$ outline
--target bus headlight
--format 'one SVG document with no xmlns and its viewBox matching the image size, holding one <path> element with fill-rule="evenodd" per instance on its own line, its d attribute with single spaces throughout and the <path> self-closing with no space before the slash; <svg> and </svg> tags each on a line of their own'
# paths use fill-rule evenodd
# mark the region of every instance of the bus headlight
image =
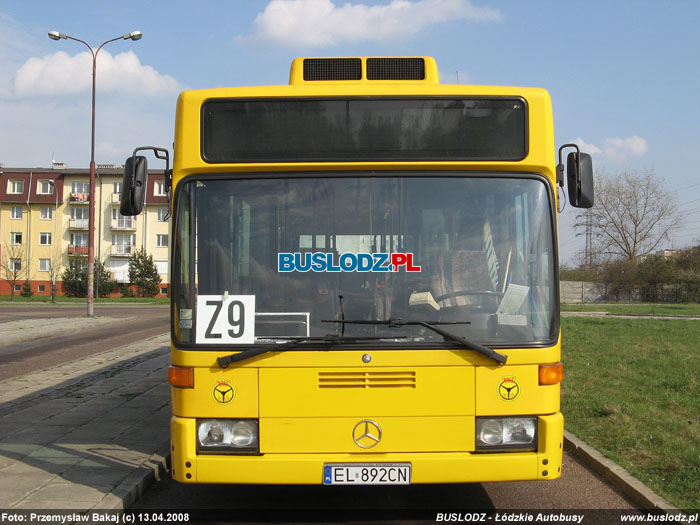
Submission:
<svg viewBox="0 0 700 525">
<path fill-rule="evenodd" d="M 198 420 L 197 439 L 197 447 L 199 451 L 204 452 L 257 452 L 259 448 L 259 440 L 258 421 L 254 419 L 204 419 Z"/>
<path fill-rule="evenodd" d="M 476 450 L 516 449 L 525 450 L 535 450 L 537 443 L 536 437 L 537 417 L 476 417 Z"/>
</svg>

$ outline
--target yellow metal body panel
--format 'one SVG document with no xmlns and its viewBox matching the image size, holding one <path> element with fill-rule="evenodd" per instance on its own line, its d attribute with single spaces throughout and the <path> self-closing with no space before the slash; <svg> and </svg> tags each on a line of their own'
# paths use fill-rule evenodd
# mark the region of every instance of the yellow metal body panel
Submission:
<svg viewBox="0 0 700 525">
<path fill-rule="evenodd" d="M 512 415 L 547 414 L 559 411 L 560 399 L 560 384 L 553 385 L 539 386 L 538 365 L 518 365 L 501 367 L 493 366 L 477 367 L 476 372 L 476 391 L 478 395 L 476 401 L 476 414 L 481 416 L 494 415 Z"/>
<path fill-rule="evenodd" d="M 538 420 L 538 479 L 554 479 L 560 477 L 563 452 L 563 442 L 564 420 L 562 413 L 558 413 L 545 416 L 540 416 Z"/>
<path fill-rule="evenodd" d="M 366 368 L 325 369 L 309 368 L 277 368 L 260 370 L 260 417 L 315 417 L 364 416 L 368 414 L 383 416 L 433 416 L 470 415 L 474 413 L 474 367 L 379 368 L 375 366 Z"/>
<path fill-rule="evenodd" d="M 361 59 L 363 73 L 361 79 L 348 81 L 313 81 L 314 85 L 322 84 L 331 85 L 337 85 L 341 83 L 347 83 L 352 85 L 361 84 L 375 85 L 379 83 L 390 84 L 396 84 L 396 80 L 368 80 L 366 77 L 366 63 L 368 58 L 388 58 L 386 57 L 353 57 Z M 406 81 L 412 84 L 439 84 L 439 75 L 437 65 L 435 61 L 432 57 L 410 57 L 413 58 L 423 58 L 425 66 L 425 79 Z M 289 85 L 303 85 L 307 83 L 303 77 L 303 60 L 317 58 L 315 57 L 301 57 L 293 60 L 290 70 Z M 332 57 L 321 57 L 320 58 L 327 59 Z M 344 57 L 334 57 L 338 59 Z"/>
<path fill-rule="evenodd" d="M 196 173 L 330 170 L 328 171 L 370 170 L 455 170 L 533 172 L 544 174 L 554 185 L 556 174 L 554 162 L 556 156 L 550 96 L 546 90 L 537 88 L 489 86 L 447 85 L 418 82 L 357 81 L 353 82 L 321 82 L 276 86 L 238 87 L 185 91 L 178 98 L 176 115 L 173 181 L 175 185 L 185 176 Z M 485 161 L 377 162 L 254 163 L 208 164 L 201 157 L 200 137 L 201 131 L 201 106 L 205 100 L 221 98 L 292 98 L 345 97 L 349 96 L 366 97 L 398 97 L 498 96 L 522 97 L 528 105 L 528 155 L 521 161 Z"/>
<path fill-rule="evenodd" d="M 260 356 L 230 366 L 228 370 L 250 368 L 341 367 L 358 367 L 367 368 L 381 367 L 478 366 L 493 366 L 495 362 L 473 351 L 465 350 L 410 350 L 380 350 L 368 348 L 361 350 L 303 351 L 285 352 L 269 352 Z M 507 366 L 547 363 L 555 363 L 561 360 L 561 345 L 559 341 L 554 347 L 498 350 L 508 356 Z M 216 348 L 194 351 L 183 350 L 171 345 L 171 364 L 179 366 L 206 367 L 221 371 L 215 358 L 231 354 L 231 350 L 217 350 Z M 372 356 L 371 363 L 364 364 L 361 357 L 367 353 Z M 236 350 L 245 350 L 244 346 Z"/>
<path fill-rule="evenodd" d="M 209 368 L 195 368 L 194 388 L 172 388 L 173 414 L 184 417 L 215 418 L 220 417 L 229 417 L 254 418 L 258 417 L 258 374 L 256 369 L 233 369 L 223 370 L 217 366 Z"/>
<path fill-rule="evenodd" d="M 215 358 L 230 354 L 232 349 L 183 350 L 172 346 L 171 364 L 196 368 L 194 389 L 173 389 L 173 417 L 171 422 L 173 478 L 186 483 L 259 483 L 322 484 L 323 463 L 372 462 L 412 463 L 412 483 L 443 483 L 553 479 L 560 476 L 564 420 L 559 411 L 559 385 L 539 386 L 536 366 L 561 360 L 561 338 L 553 347 L 498 349 L 508 357 L 507 365 L 498 367 L 489 359 L 469 350 L 369 350 L 271 352 L 221 370 Z M 178 97 L 175 127 L 173 167 L 173 187 L 192 174 L 284 172 L 394 170 L 537 173 L 549 179 L 557 207 L 554 132 L 550 97 L 546 90 L 534 88 L 439 84 L 436 63 L 428 58 L 424 81 L 303 81 L 300 60 L 295 61 L 290 72 L 290 85 L 227 88 L 186 91 Z M 434 97 L 454 96 L 521 97 L 528 107 L 528 155 L 520 161 L 339 162 L 207 164 L 201 157 L 201 107 L 206 100 L 220 98 Z M 474 453 L 474 416 L 539 415 L 537 452 Z M 196 443 L 196 418 L 213 417 L 259 418 L 261 455 L 197 454 Z M 353 427 L 364 418 L 380 421 L 384 432 L 380 444 L 368 452 L 358 448 L 352 438 Z M 370 387 L 368 377 L 379 372 L 396 372 L 400 387 Z M 321 386 L 323 378 L 333 383 L 333 373 L 349 378 L 345 385 Z M 225 394 L 230 386 L 236 395 L 229 401 Z M 361 361 L 364 353 L 372 354 L 370 364 Z M 363 387 L 346 386 L 361 378 Z M 221 383 L 218 401 L 213 391 Z"/>
<path fill-rule="evenodd" d="M 445 452 L 474 450 L 474 417 L 382 417 L 368 412 L 364 417 L 288 418 L 260 418 L 260 432 L 264 439 L 261 443 L 261 452 L 265 454 L 272 453 L 355 453 L 363 451 L 353 440 L 353 431 L 360 421 L 367 419 L 374 421 L 382 428 L 382 434 L 380 442 L 370 450 L 372 454 L 403 452 Z"/>
<path fill-rule="evenodd" d="M 477 454 L 466 451 L 440 452 L 422 452 L 418 451 L 377 453 L 363 452 L 349 453 L 325 452 L 307 453 L 266 453 L 262 455 L 197 455 L 194 447 L 196 427 L 195 420 L 173 417 L 171 423 L 173 477 L 178 481 L 186 483 L 311 484 L 321 484 L 324 463 L 410 463 L 412 467 L 412 483 L 453 483 L 555 479 L 560 477 L 563 434 L 563 419 L 560 413 L 539 418 L 538 426 L 539 444 L 538 452 L 487 453 Z"/>
</svg>

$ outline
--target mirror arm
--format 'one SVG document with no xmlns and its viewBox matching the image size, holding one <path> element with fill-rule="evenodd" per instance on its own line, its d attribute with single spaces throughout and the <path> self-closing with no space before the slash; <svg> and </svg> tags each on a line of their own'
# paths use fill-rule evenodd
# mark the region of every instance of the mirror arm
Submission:
<svg viewBox="0 0 700 525">
<path fill-rule="evenodd" d="M 570 143 L 569 144 L 565 144 L 560 147 L 558 153 L 558 158 L 559 162 L 556 169 L 557 173 L 557 183 L 560 187 L 564 188 L 565 176 L 564 177 L 565 168 L 562 157 L 563 151 L 566 148 L 572 147 L 576 149 L 578 162 L 578 172 L 580 173 L 581 169 L 580 164 L 580 150 L 577 144 Z"/>
<path fill-rule="evenodd" d="M 135 186 L 136 154 L 140 151 L 148 150 L 152 151 L 157 159 L 165 160 L 166 166 L 164 172 L 165 180 L 164 187 L 168 200 L 168 210 L 166 215 L 163 219 L 167 221 L 170 217 L 170 211 L 172 202 L 171 199 L 172 195 L 171 191 L 172 185 L 172 170 L 169 166 L 169 152 L 167 149 L 150 146 L 140 147 L 135 149 L 132 154 L 133 161 L 132 174 L 132 180 L 131 184 L 132 190 Z"/>
<path fill-rule="evenodd" d="M 132 154 L 133 161 L 132 174 L 132 179 L 131 184 L 133 189 L 135 185 L 136 156 L 137 152 L 147 150 L 153 151 L 155 157 L 166 162 L 165 174 L 166 182 L 166 191 L 169 196 L 169 191 L 171 183 L 172 170 L 169 167 L 169 153 L 167 149 L 150 146 L 140 147 L 135 149 Z"/>
</svg>

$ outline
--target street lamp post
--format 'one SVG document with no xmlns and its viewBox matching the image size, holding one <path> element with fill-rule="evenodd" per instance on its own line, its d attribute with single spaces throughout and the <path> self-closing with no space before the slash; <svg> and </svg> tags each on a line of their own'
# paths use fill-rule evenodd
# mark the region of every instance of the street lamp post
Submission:
<svg viewBox="0 0 700 525">
<path fill-rule="evenodd" d="M 92 76 L 92 122 L 91 145 L 90 177 L 89 186 L 89 229 L 88 252 L 88 267 L 87 316 L 93 316 L 94 290 L 94 234 L 95 212 L 95 97 L 96 75 L 96 59 L 99 52 L 106 44 L 121 39 L 130 39 L 135 41 L 141 39 L 142 35 L 140 31 L 136 31 L 105 41 L 95 50 L 88 44 L 84 41 L 55 31 L 49 31 L 48 35 L 52 40 L 69 39 L 79 42 L 85 45 L 91 52 L 93 61 Z"/>
</svg>

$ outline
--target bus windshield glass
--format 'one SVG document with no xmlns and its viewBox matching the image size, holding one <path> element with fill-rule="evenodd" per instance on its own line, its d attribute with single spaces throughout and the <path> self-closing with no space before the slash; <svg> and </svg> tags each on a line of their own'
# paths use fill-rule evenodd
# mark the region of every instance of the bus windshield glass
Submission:
<svg viewBox="0 0 700 525">
<path fill-rule="evenodd" d="M 335 161 L 358 162 L 362 161 L 467 160 L 522 160 L 527 154 L 527 107 L 523 98 L 406 98 L 294 99 L 210 100 L 202 105 L 202 158 L 209 163 Z"/>
<path fill-rule="evenodd" d="M 445 345 L 443 337 L 418 325 L 338 324 L 333 320 L 382 321 L 396 318 L 446 324 L 443 329 L 472 341 L 499 347 L 551 344 L 556 341 L 559 327 L 556 311 L 552 203 L 544 178 L 525 175 L 423 172 L 374 174 L 370 175 L 314 173 L 287 176 L 219 175 L 187 180 L 178 185 L 174 231 L 175 240 L 173 269 L 174 335 L 177 343 L 211 349 L 211 345 L 268 344 L 300 337 L 322 337 L 328 334 L 382 339 L 371 344 L 404 347 Z"/>
</svg>

